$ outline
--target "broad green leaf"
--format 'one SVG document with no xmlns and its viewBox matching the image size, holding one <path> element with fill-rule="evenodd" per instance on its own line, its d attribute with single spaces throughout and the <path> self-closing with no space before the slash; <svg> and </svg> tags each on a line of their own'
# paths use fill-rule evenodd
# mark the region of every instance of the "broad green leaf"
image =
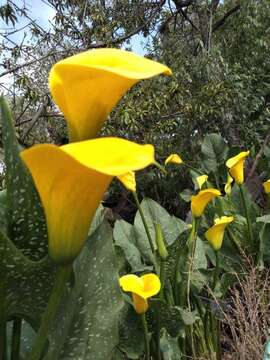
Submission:
<svg viewBox="0 0 270 360">
<path fill-rule="evenodd" d="M 170 215 L 163 207 L 153 200 L 149 198 L 145 198 L 141 203 L 141 205 L 146 221 L 151 237 L 155 245 L 155 224 L 158 223 L 160 224 L 162 229 L 165 242 L 169 246 L 174 243 L 178 236 L 188 228 L 188 225 L 182 220 Z M 137 211 L 134 222 L 136 236 L 137 236 L 138 245 L 146 242 L 147 241 L 144 227 L 139 211 Z"/>
<path fill-rule="evenodd" d="M 27 259 L 15 246 L 6 235 L 0 232 L 0 290 L 0 303 L 4 308 L 4 312 L 9 319 L 15 315 L 23 317 L 32 324 L 35 328 L 39 326 L 40 317 L 45 308 L 51 291 L 55 273 L 53 264 L 47 259 L 37 262 L 33 262 Z"/>
<path fill-rule="evenodd" d="M 8 232 L 9 236 L 16 246 L 22 250 L 23 254 L 34 260 L 39 260 L 47 254 L 47 231 L 44 213 L 40 201 L 38 194 L 34 186 L 31 176 L 22 161 L 19 154 L 19 148 L 12 121 L 12 116 L 6 101 L 1 96 L 0 100 L 3 146 L 4 146 L 6 173 L 7 199 L 7 208 Z"/>
<path fill-rule="evenodd" d="M 133 272 L 139 272 L 145 270 L 146 266 L 142 262 L 140 251 L 138 249 L 136 243 L 136 238 L 134 228 L 132 225 L 123 220 L 118 220 L 115 224 L 113 234 L 115 242 L 117 246 L 121 247 L 125 255 L 126 260 L 130 265 Z"/>
<path fill-rule="evenodd" d="M 74 285 L 68 294 L 63 300 L 54 324 L 51 329 L 49 337 L 50 342 L 49 349 L 46 359 L 58 360 L 63 359 L 99 360 L 110 359 L 118 342 L 118 328 L 117 324 L 120 311 L 124 304 L 118 282 L 118 274 L 113 246 L 112 232 L 111 228 L 107 222 L 103 222 L 89 238 L 81 253 L 74 263 Z"/>
<path fill-rule="evenodd" d="M 194 264 L 193 268 L 196 269 L 206 269 L 207 267 L 207 259 L 206 257 L 204 244 L 202 240 L 198 237 L 197 236 L 196 245 L 194 256 Z"/>
<path fill-rule="evenodd" d="M 209 171 L 214 171 L 218 168 L 219 164 L 223 163 L 226 160 L 228 152 L 228 146 L 221 136 L 221 135 L 213 133 L 211 134 L 207 134 L 205 137 L 201 147 L 203 165 L 206 171 L 211 172 Z"/>
<path fill-rule="evenodd" d="M 141 318 L 134 310 L 130 304 L 126 304 L 121 314 L 119 324 L 119 338 L 120 336 L 119 348 L 131 359 L 138 359 L 143 352 L 144 348 L 144 339 L 143 328 Z"/>
<path fill-rule="evenodd" d="M 171 337 L 164 329 L 161 334 L 160 345 L 160 349 L 162 353 L 163 357 L 164 360 L 179 360 L 182 358 L 181 353 L 179 347 L 178 340 L 179 339 Z"/>
</svg>

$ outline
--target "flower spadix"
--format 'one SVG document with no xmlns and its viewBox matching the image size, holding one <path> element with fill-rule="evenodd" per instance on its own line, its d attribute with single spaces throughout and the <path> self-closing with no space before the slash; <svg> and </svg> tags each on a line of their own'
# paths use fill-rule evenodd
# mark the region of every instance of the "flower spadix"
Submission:
<svg viewBox="0 0 270 360">
<path fill-rule="evenodd" d="M 171 70 L 166 66 L 154 61 L 150 60 L 127 51 L 109 48 L 105 48 L 83 52 L 60 61 L 53 66 L 50 72 L 49 79 L 49 87 L 54 100 L 64 114 L 68 124 L 70 141 L 78 141 L 96 137 L 108 115 L 119 100 L 130 88 L 140 80 L 149 78 L 163 73 L 169 75 L 171 74 Z"/>
<path fill-rule="evenodd" d="M 240 185 L 241 184 L 244 182 L 244 162 L 246 158 L 249 154 L 249 151 L 244 151 L 242 152 L 241 152 L 237 155 L 227 160 L 226 165 L 229 169 L 229 172 L 231 176 L 232 176 L 236 183 Z"/>
<path fill-rule="evenodd" d="M 196 195 L 191 197 L 191 210 L 194 217 L 200 217 L 203 213 L 205 209 L 205 208 L 211 200 L 217 196 L 221 196 L 221 192 L 216 189 L 210 188 L 208 189 L 202 190 Z"/>
<path fill-rule="evenodd" d="M 223 216 L 214 220 L 214 225 L 206 231 L 205 236 L 215 251 L 217 251 L 221 248 L 224 236 L 224 234 L 226 226 L 230 224 L 234 219 L 232 216 Z"/>
<path fill-rule="evenodd" d="M 183 162 L 183 160 L 181 158 L 178 154 L 171 154 L 166 158 L 165 162 L 165 165 L 169 164 L 167 163 L 182 164 Z"/>
<path fill-rule="evenodd" d="M 140 145 L 120 138 L 100 138 L 92 140 L 69 144 L 59 147 L 48 144 L 38 145 L 22 152 L 21 156 L 31 173 L 41 199 L 45 212 L 47 222 L 49 241 L 49 253 L 54 262 L 66 264 L 72 261 L 79 253 L 85 242 L 91 221 L 102 197 L 114 176 L 120 176 L 129 172 L 141 169 L 154 162 L 154 149 L 152 145 Z"/>
<path fill-rule="evenodd" d="M 148 308 L 148 303 L 147 299 L 155 295 L 160 291 L 161 285 L 159 277 L 155 274 L 151 273 L 149 274 L 143 275 L 139 277 L 133 274 L 124 275 L 119 279 L 119 283 L 122 288 L 125 292 L 131 292 L 132 294 L 134 309 L 138 314 L 142 314 L 146 312 Z"/>
</svg>

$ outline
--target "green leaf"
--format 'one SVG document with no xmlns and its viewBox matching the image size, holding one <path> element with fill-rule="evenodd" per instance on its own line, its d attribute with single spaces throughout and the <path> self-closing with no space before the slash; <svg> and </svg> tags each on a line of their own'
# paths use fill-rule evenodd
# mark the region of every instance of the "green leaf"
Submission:
<svg viewBox="0 0 270 360">
<path fill-rule="evenodd" d="M 119 347 L 130 359 L 138 359 L 141 354 L 143 353 L 144 349 L 144 336 L 142 323 L 141 318 L 134 310 L 132 306 L 128 304 L 126 304 L 120 317 L 119 326 L 119 334 L 120 338 Z"/>
<path fill-rule="evenodd" d="M 111 358 L 114 349 L 118 343 L 118 328 L 117 324 L 120 311 L 124 304 L 121 294 L 118 282 L 118 274 L 113 246 L 112 231 L 110 225 L 105 221 L 100 226 L 89 238 L 81 253 L 74 263 L 74 285 L 70 290 L 69 294 L 64 298 L 59 310 L 58 314 L 49 336 L 50 343 L 48 353 L 45 359 L 52 359 L 56 360 L 61 359 L 102 360 Z"/>
<path fill-rule="evenodd" d="M 163 207 L 153 200 L 149 198 L 145 198 L 141 203 L 141 207 L 143 211 L 150 234 L 152 239 L 155 241 L 155 224 L 159 223 L 161 226 L 165 242 L 169 246 L 174 243 L 178 236 L 188 228 L 188 225 L 182 220 L 170 215 Z M 141 217 L 138 210 L 135 217 L 134 224 L 138 243 L 140 244 L 147 241 L 145 231 Z"/>
<path fill-rule="evenodd" d="M 115 242 L 117 246 L 121 247 L 125 255 L 126 260 L 130 265 L 133 272 L 139 272 L 144 270 L 147 268 L 142 262 L 141 255 L 136 245 L 136 238 L 134 228 L 132 225 L 123 220 L 118 220 L 115 224 L 113 234 Z"/>
<path fill-rule="evenodd" d="M 3 312 L 5 313 L 6 317 L 10 318 L 15 315 L 23 317 L 28 321 L 36 328 L 38 327 L 41 315 L 45 309 L 52 287 L 55 272 L 53 264 L 47 259 L 37 262 L 33 262 L 27 259 L 15 246 L 6 235 L 0 232 L 0 290 L 0 305 L 4 306 Z"/>
<path fill-rule="evenodd" d="M 164 360 L 178 360 L 182 358 L 181 353 L 179 347 L 178 340 L 179 339 L 171 337 L 164 329 L 161 334 L 160 345 L 160 349 L 162 353 L 163 357 Z"/>
<path fill-rule="evenodd" d="M 205 249 L 204 242 L 198 237 L 197 236 L 196 245 L 194 256 L 194 263 L 193 268 L 196 269 L 206 269 L 207 267 L 207 258 L 205 253 Z"/>
<path fill-rule="evenodd" d="M 12 121 L 12 116 L 6 101 L 1 96 L 0 101 L 1 113 L 2 131 L 6 170 L 7 202 L 8 235 L 17 247 L 21 249 L 23 254 L 34 260 L 39 260 L 47 254 L 47 231 L 44 213 L 38 194 L 36 190 L 31 176 L 21 159 L 19 153 L 19 148 Z"/>
<path fill-rule="evenodd" d="M 207 134 L 205 137 L 201 147 L 202 156 L 202 160 L 204 168 L 209 172 L 214 171 L 217 169 L 219 164 L 223 163 L 226 158 L 227 158 L 228 150 L 228 146 L 221 136 L 221 135 L 213 133 L 211 134 Z"/>
</svg>

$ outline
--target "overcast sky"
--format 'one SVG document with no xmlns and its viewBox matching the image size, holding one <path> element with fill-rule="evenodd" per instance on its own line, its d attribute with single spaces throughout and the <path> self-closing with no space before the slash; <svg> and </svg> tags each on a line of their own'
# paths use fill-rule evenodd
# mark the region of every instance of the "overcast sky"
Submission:
<svg viewBox="0 0 270 360">
<path fill-rule="evenodd" d="M 38 24 L 47 30 L 51 29 L 50 28 L 50 23 L 53 19 L 55 14 L 55 10 L 48 4 L 46 0 L 12 0 L 20 7 L 25 5 L 29 11 L 28 12 L 29 16 Z M 131 43 L 132 49 L 135 52 L 139 54 L 143 54 L 143 36 L 134 36 Z M 27 35 L 27 28 L 13 35 L 12 40 L 18 44 L 23 38 L 25 31 Z M 4 21 L 0 18 L 0 32 L 2 33 L 10 30 L 14 30 L 12 24 L 6 25 Z M 17 29 L 21 28 L 29 23 L 29 20 L 25 19 L 20 19 L 18 23 L 16 23 L 15 28 Z M 5 4 L 7 0 L 0 0 L 0 6 Z"/>
</svg>

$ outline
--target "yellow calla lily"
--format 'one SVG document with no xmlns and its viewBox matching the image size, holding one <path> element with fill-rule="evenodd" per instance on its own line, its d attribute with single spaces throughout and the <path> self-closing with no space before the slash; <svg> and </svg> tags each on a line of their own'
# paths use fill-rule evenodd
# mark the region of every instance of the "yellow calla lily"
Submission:
<svg viewBox="0 0 270 360">
<path fill-rule="evenodd" d="M 136 182 L 135 173 L 134 171 L 130 171 L 125 174 L 117 177 L 128 190 L 132 192 L 136 192 Z"/>
<path fill-rule="evenodd" d="M 197 177 L 196 176 L 196 180 L 198 184 L 200 190 L 202 187 L 204 183 L 205 185 L 205 181 L 206 183 L 208 179 L 208 175 L 201 175 Z"/>
<path fill-rule="evenodd" d="M 263 183 L 264 192 L 267 194 L 270 193 L 270 179 L 269 179 Z"/>
<path fill-rule="evenodd" d="M 182 164 L 183 162 L 183 161 L 179 155 L 177 154 L 172 154 L 168 156 L 165 161 L 165 165 L 169 164 L 167 163 Z"/>
<path fill-rule="evenodd" d="M 227 181 L 224 188 L 225 193 L 229 195 L 231 192 L 231 185 L 233 181 L 233 179 L 228 172 L 227 177 Z"/>
<path fill-rule="evenodd" d="M 55 262 L 64 264 L 69 263 L 78 255 L 85 242 L 91 221 L 102 197 L 114 176 L 120 176 L 132 171 L 144 168 L 154 162 L 154 149 L 152 145 L 140 145 L 120 138 L 101 138 L 70 144 L 59 147 L 49 144 L 37 145 L 20 153 L 31 173 L 41 199 L 45 212 L 47 223 L 49 242 L 49 254 Z"/>
<path fill-rule="evenodd" d="M 147 299 L 155 295 L 160 291 L 161 285 L 159 277 L 155 274 L 151 273 L 149 274 L 143 275 L 139 277 L 133 274 L 124 275 L 119 279 L 119 283 L 122 288 L 125 292 L 131 292 L 132 294 L 134 309 L 138 314 L 142 314 L 146 312 L 148 308 L 148 304 Z"/>
<path fill-rule="evenodd" d="M 214 249 L 216 251 L 220 250 L 223 241 L 225 229 L 227 225 L 228 225 L 235 219 L 231 216 L 229 217 L 227 216 L 223 216 L 214 220 L 214 225 L 206 231 L 205 236 L 206 238 Z"/>
<path fill-rule="evenodd" d="M 211 200 L 217 196 L 221 196 L 221 192 L 216 189 L 211 188 L 203 190 L 202 190 L 196 195 L 191 197 L 191 210 L 194 217 L 200 217 L 203 213 L 205 208 Z"/>
<path fill-rule="evenodd" d="M 237 155 L 227 160 L 226 165 L 229 169 L 229 172 L 230 174 L 236 182 L 236 183 L 240 185 L 241 184 L 244 182 L 244 162 L 246 158 L 249 154 L 251 152 L 247 151 L 242 151 L 244 152 L 241 152 Z"/>
<path fill-rule="evenodd" d="M 49 75 L 49 87 L 54 100 L 64 114 L 68 124 L 70 141 L 79 141 L 95 137 L 97 135 L 108 115 L 123 95 L 135 84 L 140 80 L 147 79 L 163 73 L 169 75 L 171 74 L 171 70 L 167 67 L 159 63 L 137 55 L 131 52 L 112 48 L 103 48 L 83 52 L 60 61 L 53 66 Z"/>
</svg>

